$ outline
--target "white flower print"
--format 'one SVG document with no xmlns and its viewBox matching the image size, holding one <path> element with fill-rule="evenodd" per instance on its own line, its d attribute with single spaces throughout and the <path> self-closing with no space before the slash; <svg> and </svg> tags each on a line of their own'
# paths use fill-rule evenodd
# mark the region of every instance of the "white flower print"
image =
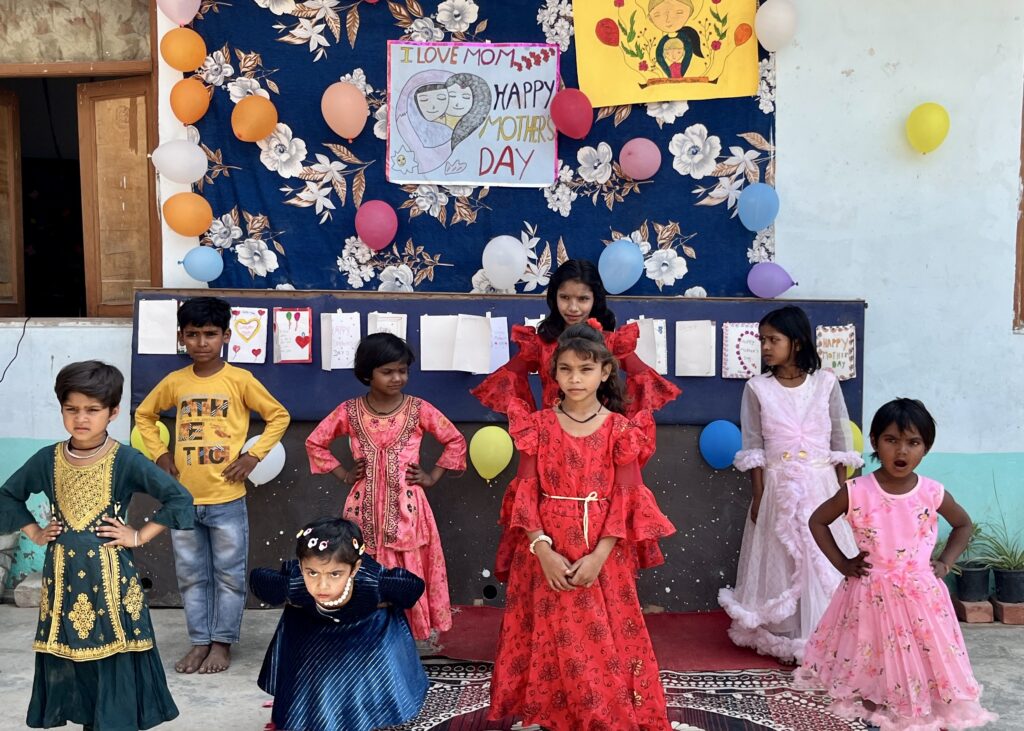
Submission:
<svg viewBox="0 0 1024 731">
<path fill-rule="evenodd" d="M 450 196 L 457 197 L 470 197 L 475 191 L 474 186 L 456 185 L 451 186 L 445 186 L 445 189 Z"/>
<path fill-rule="evenodd" d="M 291 30 L 291 34 L 297 38 L 309 41 L 309 52 L 316 52 L 319 47 L 325 48 L 329 47 L 329 43 L 323 34 L 325 27 L 324 23 L 314 24 L 309 18 L 299 18 L 299 24 Z"/>
<path fill-rule="evenodd" d="M 364 95 L 373 93 L 373 87 L 368 84 L 365 73 L 362 68 L 355 68 L 352 73 L 341 76 L 338 81 L 350 83 L 357 87 Z"/>
<path fill-rule="evenodd" d="M 357 236 L 351 236 L 346 239 L 342 255 L 344 257 L 350 258 L 360 264 L 367 264 L 372 258 L 374 252 Z"/>
<path fill-rule="evenodd" d="M 307 8 L 316 10 L 316 19 L 320 19 L 326 17 L 328 9 L 333 9 L 339 4 L 338 0 L 306 0 L 301 4 Z"/>
<path fill-rule="evenodd" d="M 347 167 L 343 162 L 336 160 L 332 160 L 323 154 L 317 153 L 315 156 L 318 162 L 312 165 L 311 169 L 317 172 L 321 177 L 321 182 L 340 182 L 343 178 L 342 171 Z"/>
<path fill-rule="evenodd" d="M 484 270 L 480 269 L 473 275 L 472 280 L 473 289 L 471 291 L 472 294 L 516 294 L 515 287 L 508 289 L 497 289 L 491 284 Z"/>
<path fill-rule="evenodd" d="M 296 289 L 294 285 L 289 283 L 280 283 L 275 286 L 275 290 L 294 290 Z"/>
<path fill-rule="evenodd" d="M 707 128 L 702 124 L 696 124 L 689 127 L 683 132 L 673 136 L 669 145 L 669 151 L 674 155 L 673 167 L 680 175 L 688 175 L 697 180 L 709 175 L 717 166 L 717 158 L 721 150 L 721 144 L 718 136 L 708 136 Z"/>
<path fill-rule="evenodd" d="M 466 32 L 472 23 L 476 22 L 478 15 L 478 7 L 473 0 L 444 0 L 438 7 L 436 15 L 437 20 L 448 32 Z"/>
<path fill-rule="evenodd" d="M 374 114 L 375 123 L 373 129 L 374 136 L 379 139 L 387 140 L 387 121 L 388 105 L 385 103 L 378 108 Z"/>
<path fill-rule="evenodd" d="M 224 214 L 218 219 L 214 219 L 210 227 L 208 235 L 214 247 L 221 249 L 226 249 L 234 246 L 234 242 L 242 238 L 242 230 L 234 221 L 230 214 Z"/>
<path fill-rule="evenodd" d="M 550 266 L 542 268 L 539 263 L 529 262 L 526 269 L 520 281 L 526 283 L 522 291 L 531 292 L 539 288 L 546 288 L 550 280 Z"/>
<path fill-rule="evenodd" d="M 197 73 L 205 82 L 211 85 L 220 87 L 234 74 L 234 70 L 229 61 L 224 55 L 223 52 L 218 50 L 205 58 L 202 68 Z"/>
<path fill-rule="evenodd" d="M 289 178 L 297 176 L 302 172 L 303 164 L 307 151 L 305 142 L 299 138 L 293 138 L 291 128 L 286 124 L 278 123 L 271 135 L 257 142 L 261 151 L 260 160 L 269 170 L 276 171 L 283 178 Z"/>
<path fill-rule="evenodd" d="M 255 79 L 244 77 L 240 77 L 231 82 L 227 86 L 231 101 L 236 104 L 244 98 L 248 96 L 259 96 L 270 99 L 269 92 L 261 88 L 259 82 Z"/>
<path fill-rule="evenodd" d="M 773 261 L 775 257 L 775 233 L 774 224 L 757 233 L 747 253 L 748 261 L 752 264 L 763 262 Z"/>
<path fill-rule="evenodd" d="M 677 254 L 674 249 L 658 249 L 645 262 L 646 276 L 655 281 L 659 288 L 674 285 L 677 279 L 682 279 L 687 272 L 687 265 L 685 259 Z"/>
<path fill-rule="evenodd" d="M 647 114 L 652 117 L 657 121 L 659 128 L 662 128 L 664 124 L 671 124 L 688 111 L 688 103 L 684 101 L 663 101 L 661 102 L 652 102 L 647 104 Z"/>
<path fill-rule="evenodd" d="M 248 238 L 239 244 L 235 248 L 239 263 L 248 268 L 258 276 L 265 276 L 278 268 L 277 254 L 269 248 L 263 240 Z"/>
<path fill-rule="evenodd" d="M 737 168 L 734 175 L 738 176 L 742 176 L 759 171 L 758 166 L 756 161 L 760 152 L 756 150 L 750 150 L 744 151 L 740 146 L 730 146 L 728 151 L 732 154 L 725 160 L 723 164 L 728 165 L 735 165 Z"/>
<path fill-rule="evenodd" d="M 630 233 L 629 239 L 639 247 L 642 254 L 646 257 L 651 250 L 651 245 L 649 241 L 642 238 L 641 231 L 637 230 Z"/>
<path fill-rule="evenodd" d="M 766 114 L 771 114 L 775 109 L 776 80 L 775 69 L 775 53 L 770 53 L 768 59 L 759 61 L 759 72 L 760 78 L 758 91 L 759 107 L 762 112 Z"/>
<path fill-rule="evenodd" d="M 695 286 L 685 290 L 683 296 L 689 298 L 706 298 L 707 294 L 706 289 L 700 286 Z"/>
<path fill-rule="evenodd" d="M 361 240 L 358 236 L 351 236 L 346 239 L 342 254 L 337 260 L 337 265 L 340 272 L 346 274 L 349 286 L 355 289 L 362 288 L 365 283 L 370 281 L 374 275 L 374 268 L 367 263 L 373 258 L 373 252 Z"/>
<path fill-rule="evenodd" d="M 381 283 L 378 288 L 378 291 L 385 292 L 413 292 L 414 275 L 411 268 L 404 263 L 399 265 L 391 265 L 387 267 L 381 272 L 380 277 Z"/>
<path fill-rule="evenodd" d="M 543 193 L 549 209 L 558 213 L 563 217 L 570 217 L 572 203 L 578 198 L 577 193 L 566 185 L 560 183 L 556 185 L 550 186 L 544 189 Z"/>
<path fill-rule="evenodd" d="M 581 178 L 588 182 L 606 183 L 610 179 L 612 172 L 612 148 L 605 142 L 601 142 L 596 149 L 588 146 L 581 148 L 577 154 L 577 159 L 580 164 L 578 171 Z"/>
<path fill-rule="evenodd" d="M 558 177 L 558 181 L 564 183 L 568 183 L 573 180 L 574 174 L 571 167 L 563 164 L 562 159 L 558 161 L 559 168 Z"/>
<path fill-rule="evenodd" d="M 542 28 L 547 43 L 557 44 L 563 52 L 567 51 L 574 33 L 572 4 L 570 0 L 546 0 L 544 5 L 540 7 L 537 16 L 537 22 Z"/>
<path fill-rule="evenodd" d="M 742 187 L 745 179 L 742 177 L 721 177 L 715 188 L 708 193 L 708 198 L 719 199 L 727 199 L 727 208 L 733 208 L 736 204 L 742 191 Z"/>
<path fill-rule="evenodd" d="M 301 200 L 311 203 L 315 206 L 315 213 L 320 214 L 328 210 L 335 210 L 335 204 L 330 200 L 331 186 L 321 187 L 319 183 L 312 181 L 305 182 L 305 189 L 298 193 L 296 197 Z M 320 221 L 323 222 L 329 214 Z"/>
<path fill-rule="evenodd" d="M 418 185 L 416 191 L 409 196 L 414 198 L 417 206 L 421 210 L 427 212 L 432 216 L 436 218 L 439 214 L 441 209 L 447 205 L 448 201 L 448 197 L 445 193 L 441 192 L 437 185 Z"/>
<path fill-rule="evenodd" d="M 424 42 L 441 41 L 444 36 L 443 31 L 436 26 L 432 18 L 428 17 L 422 17 L 414 20 L 406 32 L 410 40 L 420 42 Z"/>
<path fill-rule="evenodd" d="M 268 9 L 275 15 L 291 14 L 295 9 L 296 5 L 295 0 L 255 0 L 256 4 L 260 7 Z"/>
</svg>

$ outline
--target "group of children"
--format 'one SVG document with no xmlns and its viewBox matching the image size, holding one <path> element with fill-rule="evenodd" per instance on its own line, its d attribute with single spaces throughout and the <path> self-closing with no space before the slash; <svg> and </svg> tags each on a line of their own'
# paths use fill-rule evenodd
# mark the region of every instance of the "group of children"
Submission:
<svg viewBox="0 0 1024 731">
<path fill-rule="evenodd" d="M 178 332 L 193 365 L 168 375 L 139 406 L 135 419 L 153 461 L 106 435 L 118 412 L 123 380 L 116 368 L 94 361 L 70 364 L 59 373 L 55 387 L 69 438 L 36 454 L 0 488 L 0 532 L 19 529 L 47 550 L 37 636 L 36 674 L 27 722 L 32 728 L 78 723 L 89 729 L 146 729 L 175 717 L 132 553 L 169 527 L 192 649 L 174 665 L 178 672 L 214 673 L 228 669 L 246 598 L 248 535 L 244 479 L 288 429 L 289 414 L 249 372 L 223 362 L 231 312 L 225 301 L 204 296 L 181 305 Z M 764 372 L 747 382 L 741 406 L 743 445 L 734 465 L 751 473 L 753 495 L 744 533 L 735 587 L 720 593 L 734 642 L 797 664 L 797 682 L 829 690 L 836 712 L 890 729 L 970 728 L 988 723 L 943 579 L 967 544 L 971 521 L 940 484 L 914 474 L 934 440 L 935 424 L 921 403 L 901 398 L 880 408 L 869 431 L 879 470 L 846 482 L 846 469 L 863 465 L 852 444 L 845 404 L 835 376 L 820 368 L 806 315 L 795 306 L 770 312 L 760 324 Z M 550 313 L 537 328 L 513 327 L 519 353 L 472 392 L 484 405 L 506 414 L 521 460 L 501 504 L 497 574 L 508 586 L 491 688 L 491 718 L 515 716 L 553 731 L 668 731 L 670 727 L 656 660 L 636 591 L 636 571 L 664 562 L 658 541 L 675 530 L 643 482 L 641 468 L 656 448 L 653 412 L 680 393 L 636 356 L 637 324 L 617 328 L 595 266 L 571 259 L 554 272 L 547 294 Z M 312 473 L 331 473 L 351 487 L 339 517 L 318 519 L 297 531 L 295 561 L 249 573 L 250 588 L 263 602 L 286 605 L 257 681 L 274 699 L 272 720 L 277 729 L 374 729 L 403 723 L 417 715 L 428 689 L 414 641 L 451 628 L 447 575 L 436 524 L 425 494 L 447 471 L 465 469 L 467 443 L 453 424 L 430 403 L 404 393 L 415 354 L 393 334 L 364 337 L 356 353 L 355 374 L 368 392 L 335 408 L 305 442 Z M 163 506 L 150 520 L 128 525 L 127 503 L 138 490 L 155 496 Z M 52 506 L 52 520 L 41 528 L 24 505 L 31 493 L 42 491 Z M 169 408 L 177 411 L 173 457 L 159 437 L 156 421 Z M 432 470 L 419 464 L 419 447 L 426 431 L 444 446 Z M 954 527 L 941 556 L 931 562 L 939 514 Z M 243 453 L 251 410 L 267 422 L 261 439 Z M 348 437 L 352 461 L 347 468 L 329 450 L 337 438 Z M 543 400 L 537 410 L 527 377 L 539 372 Z"/>
</svg>

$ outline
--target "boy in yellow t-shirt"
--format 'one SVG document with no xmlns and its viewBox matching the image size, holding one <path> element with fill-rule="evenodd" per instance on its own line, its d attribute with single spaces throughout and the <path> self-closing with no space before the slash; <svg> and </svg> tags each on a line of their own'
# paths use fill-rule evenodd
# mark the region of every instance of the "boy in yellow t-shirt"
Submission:
<svg viewBox="0 0 1024 731">
<path fill-rule="evenodd" d="M 156 464 L 184 484 L 194 497 L 195 531 L 171 531 L 177 578 L 183 601 L 192 648 L 174 667 L 180 673 L 216 673 L 229 668 L 231 645 L 238 642 L 246 595 L 248 532 L 245 478 L 279 440 L 291 422 L 287 411 L 250 372 L 226 363 L 220 355 L 230 336 L 230 305 L 223 299 L 200 296 L 184 302 L 177 312 L 180 339 L 193 363 L 166 376 L 141 403 L 135 414 L 138 429 Z M 176 409 L 175 449 L 173 457 L 161 441 L 156 423 L 161 411 Z M 261 438 L 247 453 L 240 453 L 247 436 L 251 411 L 257 411 L 267 424 Z"/>
</svg>

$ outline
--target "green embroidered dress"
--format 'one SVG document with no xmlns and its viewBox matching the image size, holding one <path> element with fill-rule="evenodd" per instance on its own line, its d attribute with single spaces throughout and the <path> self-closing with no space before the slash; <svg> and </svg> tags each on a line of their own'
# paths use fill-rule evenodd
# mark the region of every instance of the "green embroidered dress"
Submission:
<svg viewBox="0 0 1024 731">
<path fill-rule="evenodd" d="M 0 532 L 10 532 L 36 520 L 24 505 L 31 493 L 42 492 L 50 502 L 53 516 L 63 524 L 63 532 L 46 549 L 38 624 L 33 646 L 37 653 L 33 693 L 26 722 L 29 727 L 44 728 L 71 722 L 106 730 L 127 731 L 150 728 L 179 714 L 167 689 L 165 675 L 154 642 L 153 629 L 131 549 L 103 546 L 107 540 L 95 534 L 105 515 L 127 520 L 127 509 L 133 492 L 145 492 L 164 504 L 152 519 L 173 529 L 191 529 L 193 521 L 192 497 L 184 488 L 135 449 L 115 443 L 106 455 L 94 463 L 80 468 L 67 462 L 60 442 L 37 452 L 0 489 Z"/>
</svg>

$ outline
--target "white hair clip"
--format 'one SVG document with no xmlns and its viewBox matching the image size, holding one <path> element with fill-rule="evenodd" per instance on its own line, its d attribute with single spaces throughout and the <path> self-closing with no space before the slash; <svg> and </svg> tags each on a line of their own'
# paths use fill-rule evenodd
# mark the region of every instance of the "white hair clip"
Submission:
<svg viewBox="0 0 1024 731">
<path fill-rule="evenodd" d="M 313 529 L 311 528 L 307 528 L 301 532 L 303 536 L 307 536 L 311 533 Z"/>
<path fill-rule="evenodd" d="M 326 540 L 322 540 L 319 544 L 318 549 L 319 551 L 323 551 L 327 549 L 329 542 Z"/>
<path fill-rule="evenodd" d="M 300 538 L 303 536 L 303 532 L 301 529 L 297 532 L 296 537 L 296 538 Z"/>
<path fill-rule="evenodd" d="M 317 543 L 317 538 L 310 538 L 307 544 L 307 547 L 311 549 L 315 547 Z"/>
</svg>

